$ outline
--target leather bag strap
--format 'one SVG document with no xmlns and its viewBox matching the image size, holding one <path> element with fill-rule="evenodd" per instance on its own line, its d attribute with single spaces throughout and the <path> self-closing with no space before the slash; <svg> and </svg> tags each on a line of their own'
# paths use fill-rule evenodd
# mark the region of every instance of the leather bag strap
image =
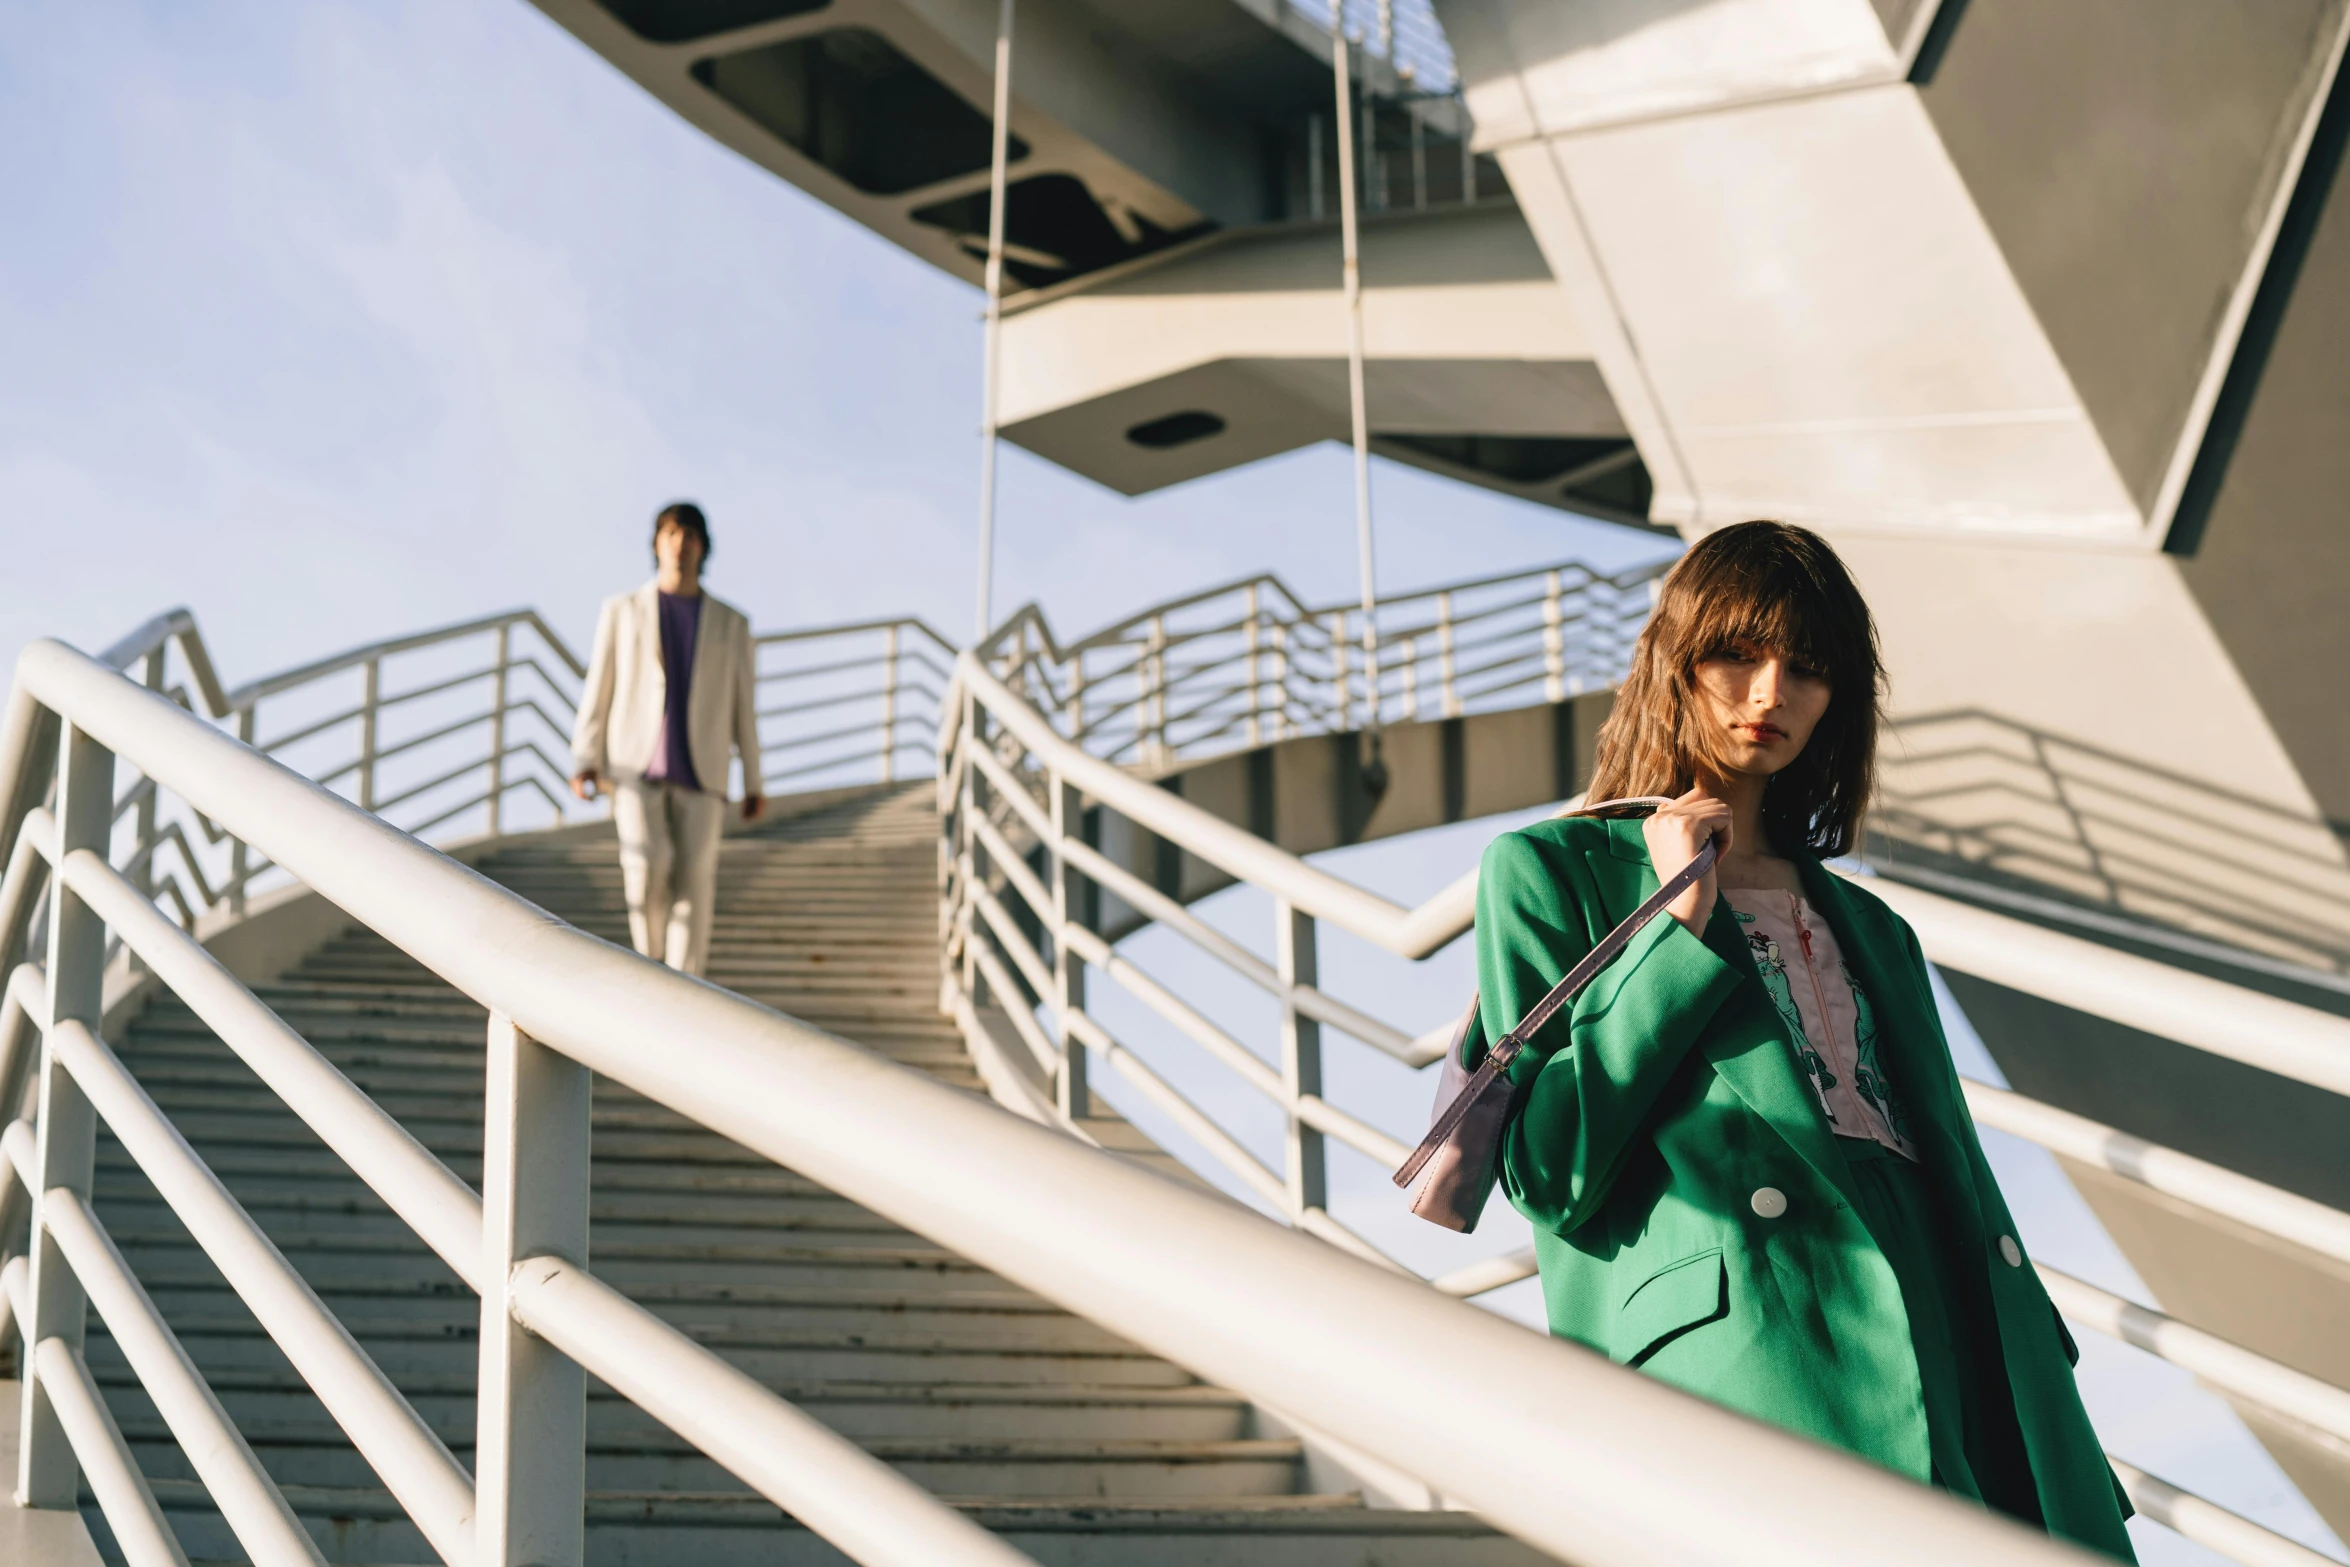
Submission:
<svg viewBox="0 0 2350 1567">
<path fill-rule="evenodd" d="M 1689 862 L 1598 943 L 1503 1038 L 1495 1043 L 1449 1107 L 1440 1115 L 1418 1147 L 1392 1178 L 1398 1186 L 1408 1186 L 1426 1163 L 1449 1138 L 1490 1082 L 1506 1068 L 1534 1035 L 1600 973 L 1673 900 L 1712 870 L 1716 859 L 1715 841 L 1709 839 Z"/>
</svg>

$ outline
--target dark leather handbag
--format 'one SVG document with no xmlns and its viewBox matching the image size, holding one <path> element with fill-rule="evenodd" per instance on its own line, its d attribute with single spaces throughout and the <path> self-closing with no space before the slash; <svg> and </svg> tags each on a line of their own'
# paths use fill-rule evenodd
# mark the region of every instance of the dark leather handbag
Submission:
<svg viewBox="0 0 2350 1567">
<path fill-rule="evenodd" d="M 1518 1086 L 1505 1074 L 1509 1065 L 1559 1009 L 1571 1002 L 1666 906 L 1713 868 L 1717 850 L 1710 839 L 1692 860 L 1605 937 L 1492 1047 L 1473 1072 L 1461 1066 L 1461 1050 L 1479 1010 L 1475 994 L 1456 1028 L 1442 1068 L 1433 1121 L 1427 1135 L 1393 1177 L 1396 1186 L 1408 1188 L 1419 1178 L 1410 1211 L 1443 1227 L 1466 1233 L 1474 1230 L 1497 1179 L 1501 1138 L 1516 1107 Z M 1645 807 L 1651 811 L 1669 801 L 1645 797 L 1603 802 L 1571 814 L 1621 814 L 1626 808 Z"/>
</svg>

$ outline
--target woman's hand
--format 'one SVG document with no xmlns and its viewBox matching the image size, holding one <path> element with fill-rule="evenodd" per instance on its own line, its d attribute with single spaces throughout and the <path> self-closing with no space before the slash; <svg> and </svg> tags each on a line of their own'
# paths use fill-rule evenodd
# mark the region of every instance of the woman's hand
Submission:
<svg viewBox="0 0 2350 1567">
<path fill-rule="evenodd" d="M 1732 840 L 1732 813 L 1729 804 L 1706 793 L 1700 785 L 1658 810 L 1642 823 L 1645 843 L 1660 885 L 1686 867 L 1709 839 L 1715 841 L 1717 862 L 1730 851 Z M 1704 876 L 1667 906 L 1667 911 L 1693 934 L 1701 935 L 1717 896 L 1717 870 L 1709 867 Z"/>
</svg>

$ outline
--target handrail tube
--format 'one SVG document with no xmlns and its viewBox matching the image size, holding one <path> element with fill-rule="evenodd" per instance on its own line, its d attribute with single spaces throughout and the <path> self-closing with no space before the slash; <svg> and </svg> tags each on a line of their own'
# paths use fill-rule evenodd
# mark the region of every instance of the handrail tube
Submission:
<svg viewBox="0 0 2350 1567">
<path fill-rule="evenodd" d="M 2246 1567 L 2341 1567 L 2335 1560 L 2148 1473 L 2109 1453 L 2107 1460 L 2138 1513 Z"/>
<path fill-rule="evenodd" d="M 1141 780 L 1063 740 L 1039 715 L 1000 683 L 968 653 L 959 663 L 959 679 L 970 685 L 997 722 L 1012 733 L 1049 768 L 1102 803 L 1241 880 L 1256 883 L 1292 905 L 1391 951 L 1407 910 L 1287 854 L 1242 828 L 1218 819 L 1196 805 Z"/>
<path fill-rule="evenodd" d="M 919 617 L 894 617 L 758 634 L 752 639 L 757 647 L 898 628 L 914 630 L 929 638 L 944 652 L 957 652 L 956 645 Z"/>
<path fill-rule="evenodd" d="M 1089 1014 L 1071 1012 L 1069 1030 L 1085 1044 L 1100 1052 L 1106 1061 L 1185 1132 L 1276 1211 L 1285 1211 L 1289 1199 L 1284 1181 L 1153 1068 L 1105 1031 Z"/>
<path fill-rule="evenodd" d="M 1296 1215 L 1295 1224 L 1299 1230 L 1388 1273 L 1420 1283 L 1419 1275 L 1387 1255 L 1365 1238 L 1338 1221 L 1325 1207 L 1307 1207 Z"/>
<path fill-rule="evenodd" d="M 588 1272 L 558 1257 L 536 1256 L 516 1264 L 508 1289 L 515 1318 L 864 1567 L 1035 1567 L 1032 1560 Z"/>
<path fill-rule="evenodd" d="M 12 693 L 5 720 L 0 722 L 0 804 L 5 804 L 5 814 L 0 816 L 0 840 L 10 845 L 6 868 L 0 875 L 0 963 L 8 960 L 22 947 L 36 910 L 46 866 L 22 836 L 22 824 L 33 810 L 40 809 L 60 730 L 56 718 L 20 688 Z"/>
<path fill-rule="evenodd" d="M 869 723 L 861 723 L 811 735 L 780 737 L 792 744 L 812 746 L 862 736 L 871 736 L 874 726 Z"/>
<path fill-rule="evenodd" d="M 877 701 L 889 694 L 893 688 L 882 686 L 818 698 L 759 711 L 756 715 L 761 720 L 793 717 L 803 714 L 856 703 Z M 873 726 L 868 724 L 862 727 L 869 733 Z M 894 689 L 904 691 L 902 686 Z"/>
<path fill-rule="evenodd" d="M 2350 1214 L 2002 1088 L 1964 1077 L 1960 1081 L 1970 1111 L 1980 1124 L 2013 1134 L 2058 1154 L 2107 1171 L 2210 1212 L 2343 1263 L 2350 1263 Z"/>
<path fill-rule="evenodd" d="M 2186 1369 L 2210 1385 L 2341 1440 L 2350 1442 L 2350 1393 L 2152 1309 L 2127 1300 L 2045 1264 L 2034 1265 L 2058 1310 L 2068 1318 Z"/>
<path fill-rule="evenodd" d="M 441 824 L 486 803 L 490 796 L 486 791 L 456 804 L 410 829 L 413 834 L 420 837 Z M 560 818 L 564 809 L 562 803 L 536 775 L 507 779 L 500 795 L 526 788 L 536 789 Z M 507 755 L 511 757 L 527 747 L 509 748 Z"/>
<path fill-rule="evenodd" d="M 37 1164 L 34 1122 L 19 1118 L 0 1130 L 0 1234 L 12 1234 L 19 1207 L 29 1202 L 35 1189 Z"/>
<path fill-rule="evenodd" d="M 1009 958 L 1039 999 L 1053 994 L 1051 970 L 1024 935 L 1001 902 L 983 887 L 974 885 L 971 894 L 974 904 L 996 940 L 997 950 Z"/>
<path fill-rule="evenodd" d="M 1885 877 L 1870 877 L 1863 884 L 1909 922 L 1932 961 L 2029 994 L 2334 1093 L 2350 1095 L 2350 1019 L 2034 925 Z"/>
<path fill-rule="evenodd" d="M 162 652 L 175 637 L 182 643 L 182 654 L 206 701 L 207 709 L 213 717 L 226 716 L 231 701 L 219 685 L 192 611 L 183 606 L 158 614 L 98 654 L 99 661 L 119 671 L 152 653 Z"/>
<path fill-rule="evenodd" d="M 489 766 L 494 759 L 486 755 L 469 759 L 431 779 L 411 785 L 397 794 L 381 799 L 374 808 L 379 812 L 387 811 Z M 504 758 L 524 753 L 524 744 L 507 747 Z M 490 715 L 486 714 L 469 722 L 468 726 L 488 722 Z M 379 764 L 388 753 L 380 752 L 372 759 Z"/>
<path fill-rule="evenodd" d="M 240 1545 L 259 1567 L 323 1567 L 325 1559 L 120 1254 L 113 1241 L 76 1193 L 63 1188 L 50 1191 L 43 1206 L 44 1226 L 57 1243 L 70 1268 Z"/>
<path fill-rule="evenodd" d="M 46 1005 L 45 989 L 38 966 L 27 962 L 19 966 L 24 979 L 12 972 L 0 993 L 0 1122 L 15 1115 L 21 1107 L 24 1085 L 29 1075 Z M 0 1237 L 6 1234 L 5 1224 L 0 1224 Z"/>
<path fill-rule="evenodd" d="M 29 1259 L 21 1254 L 9 1258 L 5 1264 L 0 1264 L 0 1345 L 10 1336 L 21 1337 L 22 1325 L 30 1320 L 29 1297 Z M 0 1194 L 14 1190 L 8 1179 L 0 1177 Z"/>
<path fill-rule="evenodd" d="M 1290 1096 L 1277 1070 L 1152 977 L 1137 968 L 1090 934 L 1070 931 L 1070 948 L 1104 971 L 1110 978 L 1279 1106 L 1287 1108 Z"/>
<path fill-rule="evenodd" d="M 1289 1105 L 1299 1120 L 1347 1144 L 1385 1168 L 1392 1169 L 1402 1164 L 1412 1151 L 1410 1146 L 1351 1115 L 1318 1095 L 1301 1093 Z"/>
<path fill-rule="evenodd" d="M 1464 1299 L 1489 1292 L 1534 1276 L 1538 1270 L 1533 1249 L 1528 1247 L 1465 1266 L 1431 1280 L 1432 1287 L 1447 1295 Z"/>
<path fill-rule="evenodd" d="M 1870 878 L 1870 888 L 1916 927 L 1929 956 L 1954 968 L 2330 1091 L 2350 1094 L 2350 1020 L 2000 916 L 1887 878 Z M 1475 872 L 1410 912 L 1327 873 L 1071 745 L 968 655 L 958 672 L 997 720 L 1047 765 L 1100 801 L 1221 869 L 1401 956 L 1422 956 L 1457 936 L 1474 918 Z"/>
<path fill-rule="evenodd" d="M 824 663 L 759 670 L 755 673 L 754 684 L 762 684 L 793 679 L 803 679 L 883 667 L 889 663 L 889 656 L 884 650 L 876 650 Z M 948 673 L 919 648 L 899 653 L 898 660 L 901 667 L 909 665 L 928 669 L 943 676 Z M 882 693 L 877 689 L 867 694 L 877 696 Z"/>
<path fill-rule="evenodd" d="M 1445 1028 L 1414 1038 L 1311 986 L 1285 986 L 1276 968 L 1197 917 L 1181 904 L 1080 840 L 1061 839 L 1059 847 L 1067 861 L 1145 915 L 1181 935 L 1277 999 L 1286 997 L 1301 1011 L 1411 1066 L 1418 1067 L 1442 1055 L 1450 1034 Z M 1000 764 L 982 749 L 975 753 L 983 773 Z M 1012 795 L 1015 802 L 1026 800 L 1024 795 Z M 1026 818 L 1032 801 L 1021 810 Z"/>
<path fill-rule="evenodd" d="M 130 1567 L 189 1567 L 189 1563 L 103 1398 L 80 1352 L 60 1338 L 48 1337 L 35 1347 L 31 1356 L 40 1385 L 97 1500 L 101 1513 Z"/>
<path fill-rule="evenodd" d="M 872 747 L 841 752 L 832 757 L 778 771 L 770 769 L 763 773 L 763 782 L 770 786 L 782 782 L 854 764 L 873 764 L 876 759 L 876 751 Z M 902 742 L 893 749 L 893 755 L 900 751 L 920 748 L 909 742 Z"/>
<path fill-rule="evenodd" d="M 466 1471 L 234 1198 L 104 1043 L 79 1020 L 64 1020 L 50 1029 L 50 1045 L 115 1136 L 414 1521 L 434 1550 L 455 1567 L 473 1560 L 473 1487 Z"/>
<path fill-rule="evenodd" d="M 1041 1070 L 1050 1077 L 1059 1070 L 1058 1054 L 1052 1042 L 1046 1038 L 1030 1011 L 1020 998 L 1020 992 L 993 949 L 983 943 L 972 954 L 982 976 L 1004 1001 L 1003 1010 Z"/>
<path fill-rule="evenodd" d="M 173 924 L 93 850 L 79 850 L 65 857 L 64 882 L 130 946 L 164 984 L 477 1294 L 481 1289 L 482 1206 L 478 1194 L 189 935 Z"/>
<path fill-rule="evenodd" d="M 1014 851 L 997 826 L 982 813 L 974 813 L 972 824 L 974 834 L 1001 872 L 1027 903 L 1033 914 L 1050 925 L 1053 900 L 1023 858 Z M 975 880 L 974 892 L 986 896 L 984 887 Z"/>
<path fill-rule="evenodd" d="M 1139 1167 L 1126 1164 L 939 1081 L 585 935 L 60 644 L 37 641 L 19 657 L 19 680 L 93 736 L 247 839 L 258 840 L 297 878 L 461 990 L 578 1062 L 1202 1376 L 1329 1429 L 1543 1549 L 1612 1567 L 1734 1560 L 1757 1567 L 1858 1567 L 1878 1554 L 1867 1542 L 1898 1538 L 1915 1567 L 1958 1567 L 1994 1557 L 2024 1567 L 2090 1562 L 2086 1554 L 1932 1493 L 1863 1461 L 1738 1418 L 1573 1345 L 1544 1339 Z M 1685 1506 L 1687 1474 L 1708 1476 L 1710 1507 Z M 647 1041 L 692 1039 L 691 1063 Z"/>
<path fill-rule="evenodd" d="M 502 625 L 528 625 L 576 676 L 585 676 L 585 665 L 533 609 L 517 609 L 360 646 L 249 683 L 228 694 L 229 708 L 243 708 L 262 698 L 365 663 L 438 643 L 495 630 Z"/>
</svg>

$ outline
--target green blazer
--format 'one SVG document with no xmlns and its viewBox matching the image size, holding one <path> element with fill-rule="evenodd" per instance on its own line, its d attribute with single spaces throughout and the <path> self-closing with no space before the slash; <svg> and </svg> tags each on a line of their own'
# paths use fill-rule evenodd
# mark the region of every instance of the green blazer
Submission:
<svg viewBox="0 0 2350 1567">
<path fill-rule="evenodd" d="M 1502 1184 L 1532 1226 L 1551 1330 L 1710 1400 L 1929 1480 L 1928 1437 L 1918 1371 L 1898 1280 L 1856 1210 L 1845 1164 L 1726 902 L 1718 902 L 1702 940 L 1669 916 L 1658 917 L 1510 1067 L 1522 1100 L 1503 1144 Z M 1888 1067 L 1906 1098 L 1936 1202 L 1953 1221 L 1958 1258 L 1987 1275 L 2019 1422 L 2050 1531 L 2130 1560 L 2123 1499 L 2079 1399 L 2071 1369 L 2077 1354 L 2032 1267 L 2010 1262 L 2002 1243 L 2018 1234 L 1967 1115 L 1918 942 L 1906 923 L 1866 890 L 1805 860 L 1802 881 L 1874 1007 Z M 1639 822 L 1565 817 L 1501 836 L 1483 856 L 1476 925 L 1482 1010 L 1466 1052 L 1471 1063 L 1657 886 Z"/>
</svg>

